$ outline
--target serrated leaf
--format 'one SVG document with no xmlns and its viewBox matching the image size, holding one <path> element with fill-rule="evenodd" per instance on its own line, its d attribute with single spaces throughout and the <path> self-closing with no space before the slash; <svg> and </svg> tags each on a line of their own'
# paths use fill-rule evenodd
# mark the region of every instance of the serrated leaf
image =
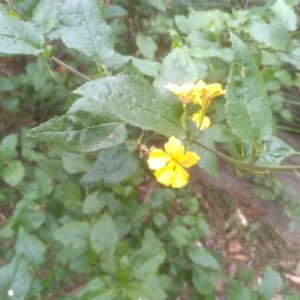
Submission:
<svg viewBox="0 0 300 300">
<path fill-rule="evenodd" d="M 258 288 L 258 294 L 269 299 L 275 294 L 276 290 L 280 289 L 282 285 L 283 282 L 281 277 L 279 273 L 271 268 L 270 266 L 266 266 L 264 274 L 263 279 L 261 283 Z"/>
<path fill-rule="evenodd" d="M 215 274 L 213 273 L 209 270 L 205 270 L 197 266 L 193 266 L 192 273 L 192 278 L 193 284 L 196 289 L 200 294 L 205 295 L 209 295 L 213 293 L 215 281 Z"/>
<path fill-rule="evenodd" d="M 169 83 L 180 85 L 187 83 L 193 83 L 197 78 L 197 70 L 192 61 L 190 57 L 185 52 L 185 51 L 179 48 L 176 48 L 164 58 L 158 77 L 154 81 L 154 86 L 160 88 L 164 87 Z"/>
<path fill-rule="evenodd" d="M 92 246 L 95 252 L 99 254 L 101 252 L 105 250 L 112 252 L 114 252 L 115 247 L 118 240 L 118 235 L 117 230 L 113 221 L 111 217 L 108 213 L 105 213 L 95 224 L 92 230 L 91 239 Z"/>
<path fill-rule="evenodd" d="M 139 77 L 125 75 L 123 76 L 109 77 L 104 79 L 96 80 L 89 82 L 78 88 L 75 92 L 97 101 L 105 107 L 128 123 L 146 130 L 152 130 L 167 136 L 181 136 L 183 132 L 180 120 L 183 109 L 182 104 L 174 94 L 164 89 L 155 89 L 150 83 Z"/>
<path fill-rule="evenodd" d="M 85 54 L 93 59 L 98 66 L 104 65 L 109 69 L 119 68 L 125 64 L 129 59 L 114 51 L 114 38 L 112 29 L 106 24 L 104 14 L 98 0 L 88 0 L 84 1 L 80 0 L 66 0 L 63 4 L 60 17 L 61 23 L 59 30 L 62 36 L 63 41 L 68 47 L 73 48 Z"/>
<path fill-rule="evenodd" d="M 12 261 L 8 264 L 0 268 L 0 299 L 7 300 L 24 300 L 28 291 L 30 286 L 31 278 L 29 270 L 29 264 L 27 260 L 24 256 L 15 256 Z M 8 291 L 14 295 L 10 297 L 8 294 Z"/>
<path fill-rule="evenodd" d="M 88 244 L 90 239 L 91 229 L 90 224 L 87 222 L 75 222 L 65 225 L 59 229 L 54 232 L 54 238 L 59 241 L 63 244 L 67 246 L 69 246 L 73 248 L 86 247 Z"/>
<path fill-rule="evenodd" d="M 83 176 L 82 181 L 86 183 L 89 182 L 97 182 L 102 179 L 106 182 L 112 182 L 117 183 L 125 179 L 133 173 L 137 169 L 138 165 L 137 158 L 133 154 L 129 152 L 124 144 L 121 144 L 111 149 L 107 150 L 101 152 L 98 157 L 92 168 Z"/>
<path fill-rule="evenodd" d="M 134 253 L 131 259 L 132 273 L 136 279 L 142 279 L 146 277 L 150 274 L 154 274 L 156 272 L 160 265 L 164 260 L 166 256 L 166 250 L 160 247 L 146 246 L 140 249 Z"/>
<path fill-rule="evenodd" d="M 15 187 L 19 185 L 22 181 L 25 175 L 25 169 L 23 165 L 20 161 L 14 161 L 10 163 L 3 169 L 3 180 L 7 183 L 12 187 Z"/>
<path fill-rule="evenodd" d="M 269 139 L 264 142 L 261 153 L 258 160 L 257 160 L 256 164 L 269 165 L 280 165 L 281 162 L 286 158 L 292 155 L 297 153 L 292 147 L 284 142 L 278 138 L 272 135 Z"/>
<path fill-rule="evenodd" d="M 44 262 L 45 258 L 46 247 L 45 246 L 37 237 L 33 235 L 28 232 L 21 226 L 19 229 L 16 244 L 16 253 L 20 255 L 23 254 L 26 256 L 29 262 L 38 265 L 42 264 Z"/>
<path fill-rule="evenodd" d="M 4 12 L 0 11 L 0 37 L 1 41 L 0 46 L 0 53 L 7 54 L 20 54 L 37 55 L 43 51 L 42 47 L 44 40 L 42 33 L 39 31 L 30 23 L 5 14 Z"/>
<path fill-rule="evenodd" d="M 29 137 L 40 139 L 68 152 L 81 153 L 85 153 L 92 152 L 113 147 L 118 144 L 123 142 L 126 138 L 127 134 L 123 124 L 118 117 L 113 114 L 99 102 L 90 98 L 86 98 L 84 97 L 77 100 L 68 112 L 63 116 L 54 118 L 30 130 L 28 133 Z"/>
<path fill-rule="evenodd" d="M 278 0 L 269 8 L 272 10 L 276 17 L 279 21 L 287 30 L 292 31 L 296 30 L 297 28 L 297 17 L 292 7 L 288 5 L 285 1 L 286 0 Z"/>
<path fill-rule="evenodd" d="M 250 26 L 249 31 L 250 35 L 257 41 L 263 43 L 267 46 L 268 46 L 277 50 L 286 51 L 290 50 L 293 48 L 293 44 L 291 39 L 285 29 L 280 26 L 276 24 L 266 24 L 265 22 L 258 20 L 254 20 Z"/>
<path fill-rule="evenodd" d="M 208 268 L 212 269 L 217 270 L 219 269 L 219 265 L 215 258 L 205 249 L 202 247 L 198 247 L 194 246 L 196 247 L 192 247 L 188 250 L 188 254 L 191 260 L 196 264 L 204 268 Z"/>
<path fill-rule="evenodd" d="M 233 45 L 234 58 L 231 69 L 228 86 L 226 90 L 226 113 L 229 126 L 234 134 L 243 141 L 257 145 L 264 140 L 267 140 L 272 134 L 272 113 L 270 103 L 262 77 L 248 48 L 238 37 L 231 33 L 231 38 Z"/>
<path fill-rule="evenodd" d="M 218 167 L 216 158 L 214 154 L 195 144 L 193 144 L 191 148 L 192 151 L 196 152 L 201 159 L 200 160 L 197 165 L 211 176 L 218 179 L 219 177 Z M 196 140 L 202 143 L 211 148 L 215 148 L 214 142 L 212 139 L 212 135 L 210 129 L 210 128 L 207 129 L 199 132 L 198 136 L 197 136 Z"/>
<path fill-rule="evenodd" d="M 148 286 L 143 282 L 139 282 L 135 281 L 136 282 L 131 282 L 128 286 L 126 290 L 128 299 L 133 300 L 140 300 L 138 299 L 147 300 L 157 300 L 158 298 L 155 292 Z"/>
<path fill-rule="evenodd" d="M 52 29 L 56 28 L 59 22 L 59 16 L 61 8 L 63 1 L 61 0 L 42 0 L 41 2 L 40 0 L 34 10 L 32 19 L 36 21 L 41 24 L 42 24 L 43 28 L 43 33 L 45 34 L 49 33 Z"/>
</svg>

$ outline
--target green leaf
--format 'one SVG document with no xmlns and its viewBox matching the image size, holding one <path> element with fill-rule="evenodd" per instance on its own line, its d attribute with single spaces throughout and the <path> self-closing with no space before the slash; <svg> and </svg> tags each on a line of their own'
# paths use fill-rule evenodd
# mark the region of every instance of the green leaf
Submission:
<svg viewBox="0 0 300 300">
<path fill-rule="evenodd" d="M 71 210 L 75 210 L 79 204 L 81 200 L 81 193 L 80 189 L 77 184 L 76 184 L 72 182 L 62 182 L 62 186 L 64 191 L 64 193 L 66 200 L 67 200 L 65 204 L 67 208 L 68 208 Z"/>
<path fill-rule="evenodd" d="M 127 292 L 127 297 L 132 300 L 140 300 L 138 299 L 147 300 L 156 300 L 158 299 L 156 293 L 148 286 L 144 283 L 135 281 L 136 282 L 131 282 L 128 286 L 126 290 Z"/>
<path fill-rule="evenodd" d="M 154 56 L 157 49 L 157 46 L 155 42 L 152 37 L 148 36 L 144 36 L 143 34 L 139 32 L 136 36 L 136 43 L 140 51 L 144 57 L 151 60 Z"/>
<path fill-rule="evenodd" d="M 22 181 L 25 175 L 25 169 L 23 165 L 20 161 L 14 161 L 10 163 L 9 163 L 7 167 L 4 168 L 3 173 L 3 180 L 7 183 L 12 187 L 15 187 L 19 185 Z"/>
<path fill-rule="evenodd" d="M 98 150 L 110 148 L 125 141 L 127 135 L 123 124 L 118 117 L 113 114 L 98 101 L 88 98 L 79 98 L 67 113 L 63 116 L 54 118 L 30 130 L 27 134 L 31 137 L 43 140 L 67 152 L 84 153 L 93 152 Z"/>
<path fill-rule="evenodd" d="M 0 37 L 1 41 L 0 46 L 0 53 L 7 54 L 20 54 L 37 55 L 43 51 L 42 46 L 44 42 L 43 35 L 31 24 L 11 16 L 6 15 L 5 13 L 0 10 Z"/>
<path fill-rule="evenodd" d="M 88 0 L 83 2 L 80 0 L 66 0 L 62 6 L 60 18 L 61 20 L 61 24 L 59 30 L 62 36 L 62 40 L 68 47 L 73 48 L 85 54 L 93 59 L 99 68 L 102 64 L 110 69 L 119 68 L 125 64 L 129 59 L 114 51 L 114 41 L 112 29 L 106 24 L 103 12 L 98 0 Z"/>
<path fill-rule="evenodd" d="M 145 59 L 136 58 L 132 56 L 130 56 L 128 57 L 132 60 L 132 64 L 143 74 L 149 76 L 153 78 L 156 78 L 158 75 L 161 64 L 158 62 L 153 61 Z"/>
<path fill-rule="evenodd" d="M 21 226 L 22 227 L 19 227 L 18 235 L 16 243 L 16 253 L 22 255 L 20 254 L 24 254 L 27 258 L 29 262 L 34 264 L 36 265 L 40 265 L 44 262 L 45 258 L 46 247 L 45 246 L 37 237 L 33 235 L 28 232 Z"/>
<path fill-rule="evenodd" d="M 134 253 L 131 259 L 132 272 L 133 276 L 137 279 L 142 279 L 152 274 L 156 273 L 156 272 L 161 264 L 165 259 L 166 255 L 166 252 L 164 248 L 158 247 L 149 246 L 145 246 L 140 249 Z"/>
<path fill-rule="evenodd" d="M 285 1 L 286 0 L 277 0 L 270 8 L 273 12 L 275 15 L 277 19 L 286 29 L 286 30 L 293 31 L 297 29 L 297 17 L 292 7 L 288 5 Z"/>
<path fill-rule="evenodd" d="M 106 202 L 100 199 L 103 199 L 98 195 L 99 193 L 98 191 L 94 191 L 96 192 L 90 194 L 84 199 L 83 206 L 83 213 L 86 214 L 96 214 L 100 212 L 102 208 L 106 205 Z"/>
<path fill-rule="evenodd" d="M 291 50 L 293 46 L 292 40 L 288 34 L 285 29 L 284 30 L 281 26 L 274 24 L 267 24 L 262 21 L 258 20 L 254 20 L 250 26 L 249 31 L 250 35 L 257 41 L 263 43 L 267 46 L 268 46 L 277 50 L 286 51 Z"/>
<path fill-rule="evenodd" d="M 59 16 L 61 8 L 62 2 L 61 0 L 42 0 L 44 1 L 39 1 L 37 5 L 34 10 L 32 19 L 36 21 L 43 26 L 43 32 L 44 34 L 48 33 L 55 28 L 56 28 L 59 22 Z"/>
<path fill-rule="evenodd" d="M 164 0 L 147 0 L 148 3 L 152 6 L 164 12 L 166 11 L 166 5 Z"/>
<path fill-rule="evenodd" d="M 188 230 L 184 227 L 179 225 L 176 225 L 169 228 L 169 232 L 174 242 L 177 246 L 182 247 L 188 245 L 191 241 L 192 236 L 191 235 L 190 231 Z"/>
<path fill-rule="evenodd" d="M 193 266 L 192 273 L 192 278 L 193 284 L 196 289 L 200 294 L 204 295 L 208 295 L 212 294 L 214 290 L 215 278 L 215 274 L 208 270 L 205 270 L 197 266 Z"/>
<path fill-rule="evenodd" d="M 64 153 L 62 157 L 62 163 L 64 170 L 68 172 L 70 174 L 74 174 L 86 172 L 91 168 L 91 163 L 87 156 L 78 155 L 70 153 Z"/>
<path fill-rule="evenodd" d="M 29 264 L 27 260 L 24 256 L 15 256 L 12 261 L 8 264 L 1 267 L 0 272 L 0 299 L 5 300 L 24 300 L 28 291 L 30 286 L 31 278 L 29 270 Z M 14 296 L 9 296 L 8 292 L 12 293 Z"/>
<path fill-rule="evenodd" d="M 288 53 L 279 52 L 278 55 L 279 58 L 283 61 L 293 65 L 295 67 L 299 70 L 300 70 L 300 47 L 299 47 Z"/>
<path fill-rule="evenodd" d="M 258 160 L 257 160 L 256 164 L 269 165 L 280 165 L 280 164 L 283 160 L 291 155 L 296 154 L 297 154 L 297 152 L 287 144 L 278 138 L 274 136 L 272 136 L 267 140 L 263 143 L 262 150 Z"/>
<path fill-rule="evenodd" d="M 98 101 L 98 103 L 103 105 L 113 113 L 117 115 L 128 123 L 146 130 L 152 130 L 167 136 L 180 136 L 183 132 L 180 120 L 183 109 L 182 104 L 174 94 L 165 89 L 157 90 L 150 83 L 139 77 L 125 75 L 121 76 L 110 77 L 103 79 L 91 81 L 78 88 L 75 92 Z"/>
<path fill-rule="evenodd" d="M 118 242 L 118 234 L 114 223 L 111 217 L 108 213 L 104 213 L 101 217 L 96 223 L 93 228 L 92 230 L 91 239 L 92 246 L 95 252 L 99 254 L 101 252 L 105 250 L 107 250 L 111 252 L 114 252 L 115 247 L 117 242 Z"/>
<path fill-rule="evenodd" d="M 122 17 L 127 15 L 128 14 L 126 10 L 122 7 L 119 5 L 109 4 L 105 10 L 105 15 L 106 19 L 116 17 Z"/>
<path fill-rule="evenodd" d="M 191 260 L 196 264 L 202 267 L 217 270 L 219 269 L 219 265 L 215 258 L 205 249 L 203 247 L 199 247 L 193 246 L 188 250 L 188 254 Z"/>
<path fill-rule="evenodd" d="M 226 94 L 227 101 L 226 106 L 226 111 L 228 123 L 233 133 L 242 140 L 256 145 L 270 137 L 272 133 L 272 114 L 270 104 L 261 74 L 256 65 L 247 46 L 236 36 L 231 33 L 231 38 L 233 45 L 234 58 L 233 61 Z"/>
<path fill-rule="evenodd" d="M 18 141 L 18 134 L 14 133 L 15 134 L 10 134 L 4 137 L 1 142 L 0 147 L 0 160 L 7 161 L 14 159 L 17 155 L 16 149 Z"/>
<path fill-rule="evenodd" d="M 198 166 L 214 178 L 219 178 L 218 167 L 216 158 L 214 154 L 195 144 L 193 144 L 191 148 L 192 151 L 196 152 L 201 159 L 198 163 Z M 199 132 L 198 136 L 197 136 L 196 140 L 202 143 L 211 148 L 215 148 L 215 147 L 210 128 L 207 129 Z"/>
<path fill-rule="evenodd" d="M 169 83 L 180 85 L 187 83 L 193 83 L 197 78 L 197 70 L 192 61 L 190 57 L 185 52 L 185 51 L 179 48 L 174 48 L 172 52 L 167 55 L 163 61 L 159 74 L 159 76 L 155 79 L 153 83 L 155 87 L 161 88 L 165 86 Z"/>
<path fill-rule="evenodd" d="M 117 264 L 117 267 L 115 277 L 116 282 L 118 285 L 126 287 L 129 283 L 131 279 L 131 266 L 129 260 L 127 256 L 123 256 Z"/>
<path fill-rule="evenodd" d="M 54 232 L 54 238 L 59 241 L 63 244 L 67 246 L 69 246 L 75 249 L 81 247 L 87 247 L 88 244 L 90 239 L 91 229 L 90 224 L 86 222 L 74 222 L 66 225 Z"/>
<path fill-rule="evenodd" d="M 258 288 L 258 294 L 269 299 L 275 294 L 276 290 L 280 289 L 283 283 L 282 279 L 279 273 L 271 268 L 270 266 L 266 266 L 262 282 L 261 283 Z"/>
<path fill-rule="evenodd" d="M 253 297 L 250 290 L 247 287 L 240 285 L 236 286 L 231 287 L 229 294 L 229 300 L 242 300 L 240 299 L 247 300 L 252 300 L 253 298 Z"/>
<path fill-rule="evenodd" d="M 102 179 L 106 182 L 112 182 L 116 183 L 120 182 L 125 179 L 129 176 L 136 170 L 138 166 L 138 162 L 136 157 L 130 152 L 129 152 L 124 144 L 121 144 L 111 149 L 103 151 L 100 153 L 96 161 L 90 171 L 83 176 L 82 181 L 86 183 L 97 182 Z"/>
</svg>

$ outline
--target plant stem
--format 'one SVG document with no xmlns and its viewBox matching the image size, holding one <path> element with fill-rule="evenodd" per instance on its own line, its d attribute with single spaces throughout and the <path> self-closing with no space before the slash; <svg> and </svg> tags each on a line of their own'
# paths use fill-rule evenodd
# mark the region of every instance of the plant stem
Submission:
<svg viewBox="0 0 300 300">
<path fill-rule="evenodd" d="M 53 56 L 52 55 L 51 59 L 58 64 L 59 64 L 64 67 L 72 73 L 76 75 L 85 81 L 91 81 L 91 77 L 90 79 L 89 77 L 85 75 L 68 65 L 64 63 L 64 62 Z"/>
</svg>

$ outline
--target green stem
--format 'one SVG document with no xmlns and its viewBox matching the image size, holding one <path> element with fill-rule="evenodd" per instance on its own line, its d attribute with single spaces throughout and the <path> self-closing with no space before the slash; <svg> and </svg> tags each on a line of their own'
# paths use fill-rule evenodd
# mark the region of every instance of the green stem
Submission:
<svg viewBox="0 0 300 300">
<path fill-rule="evenodd" d="M 52 55 L 51 59 L 58 64 L 59 64 L 64 67 L 72 73 L 76 75 L 85 81 L 91 81 L 92 79 L 85 75 L 68 65 L 64 63 L 64 62 L 53 56 Z"/>
<path fill-rule="evenodd" d="M 240 169 L 242 169 L 250 172 L 253 171 L 258 171 L 256 172 L 265 171 L 286 171 L 293 172 L 297 173 L 297 170 L 300 170 L 300 165 L 290 166 L 282 166 L 262 165 L 254 165 L 247 162 L 239 161 L 228 156 L 216 150 L 205 145 L 200 142 L 188 138 L 189 141 L 194 143 L 199 146 L 214 154 L 218 157 L 232 165 Z"/>
<path fill-rule="evenodd" d="M 300 34 L 300 31 L 296 31 L 294 32 L 289 34 L 290 36 L 290 37 Z"/>
</svg>

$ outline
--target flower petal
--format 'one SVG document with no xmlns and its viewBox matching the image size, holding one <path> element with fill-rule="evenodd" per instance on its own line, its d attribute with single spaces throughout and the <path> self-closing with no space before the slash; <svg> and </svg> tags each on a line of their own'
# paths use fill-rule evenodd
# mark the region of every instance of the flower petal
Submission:
<svg viewBox="0 0 300 300">
<path fill-rule="evenodd" d="M 174 177 L 171 186 L 173 188 L 180 188 L 186 185 L 188 181 L 189 176 L 188 172 L 185 171 L 181 166 L 177 165 L 175 166 Z"/>
<path fill-rule="evenodd" d="M 159 149 L 155 149 L 150 152 L 148 160 L 148 164 L 150 169 L 157 170 L 164 167 L 171 159 L 163 150 Z"/>
<path fill-rule="evenodd" d="M 187 151 L 186 154 L 185 154 L 179 158 L 178 162 L 180 165 L 180 166 L 188 168 L 196 164 L 200 159 L 200 158 L 195 152 Z"/>
<path fill-rule="evenodd" d="M 180 143 L 182 142 L 174 137 L 170 137 L 168 142 L 166 143 L 164 147 L 167 154 L 171 157 L 175 159 L 183 155 L 184 151 L 184 146 Z"/>
<path fill-rule="evenodd" d="M 166 186 L 168 186 L 172 185 L 174 181 L 175 173 L 174 169 L 175 165 L 174 163 L 169 163 L 168 165 L 162 168 L 161 168 L 154 173 L 155 177 L 156 177 L 157 181 Z"/>
</svg>

